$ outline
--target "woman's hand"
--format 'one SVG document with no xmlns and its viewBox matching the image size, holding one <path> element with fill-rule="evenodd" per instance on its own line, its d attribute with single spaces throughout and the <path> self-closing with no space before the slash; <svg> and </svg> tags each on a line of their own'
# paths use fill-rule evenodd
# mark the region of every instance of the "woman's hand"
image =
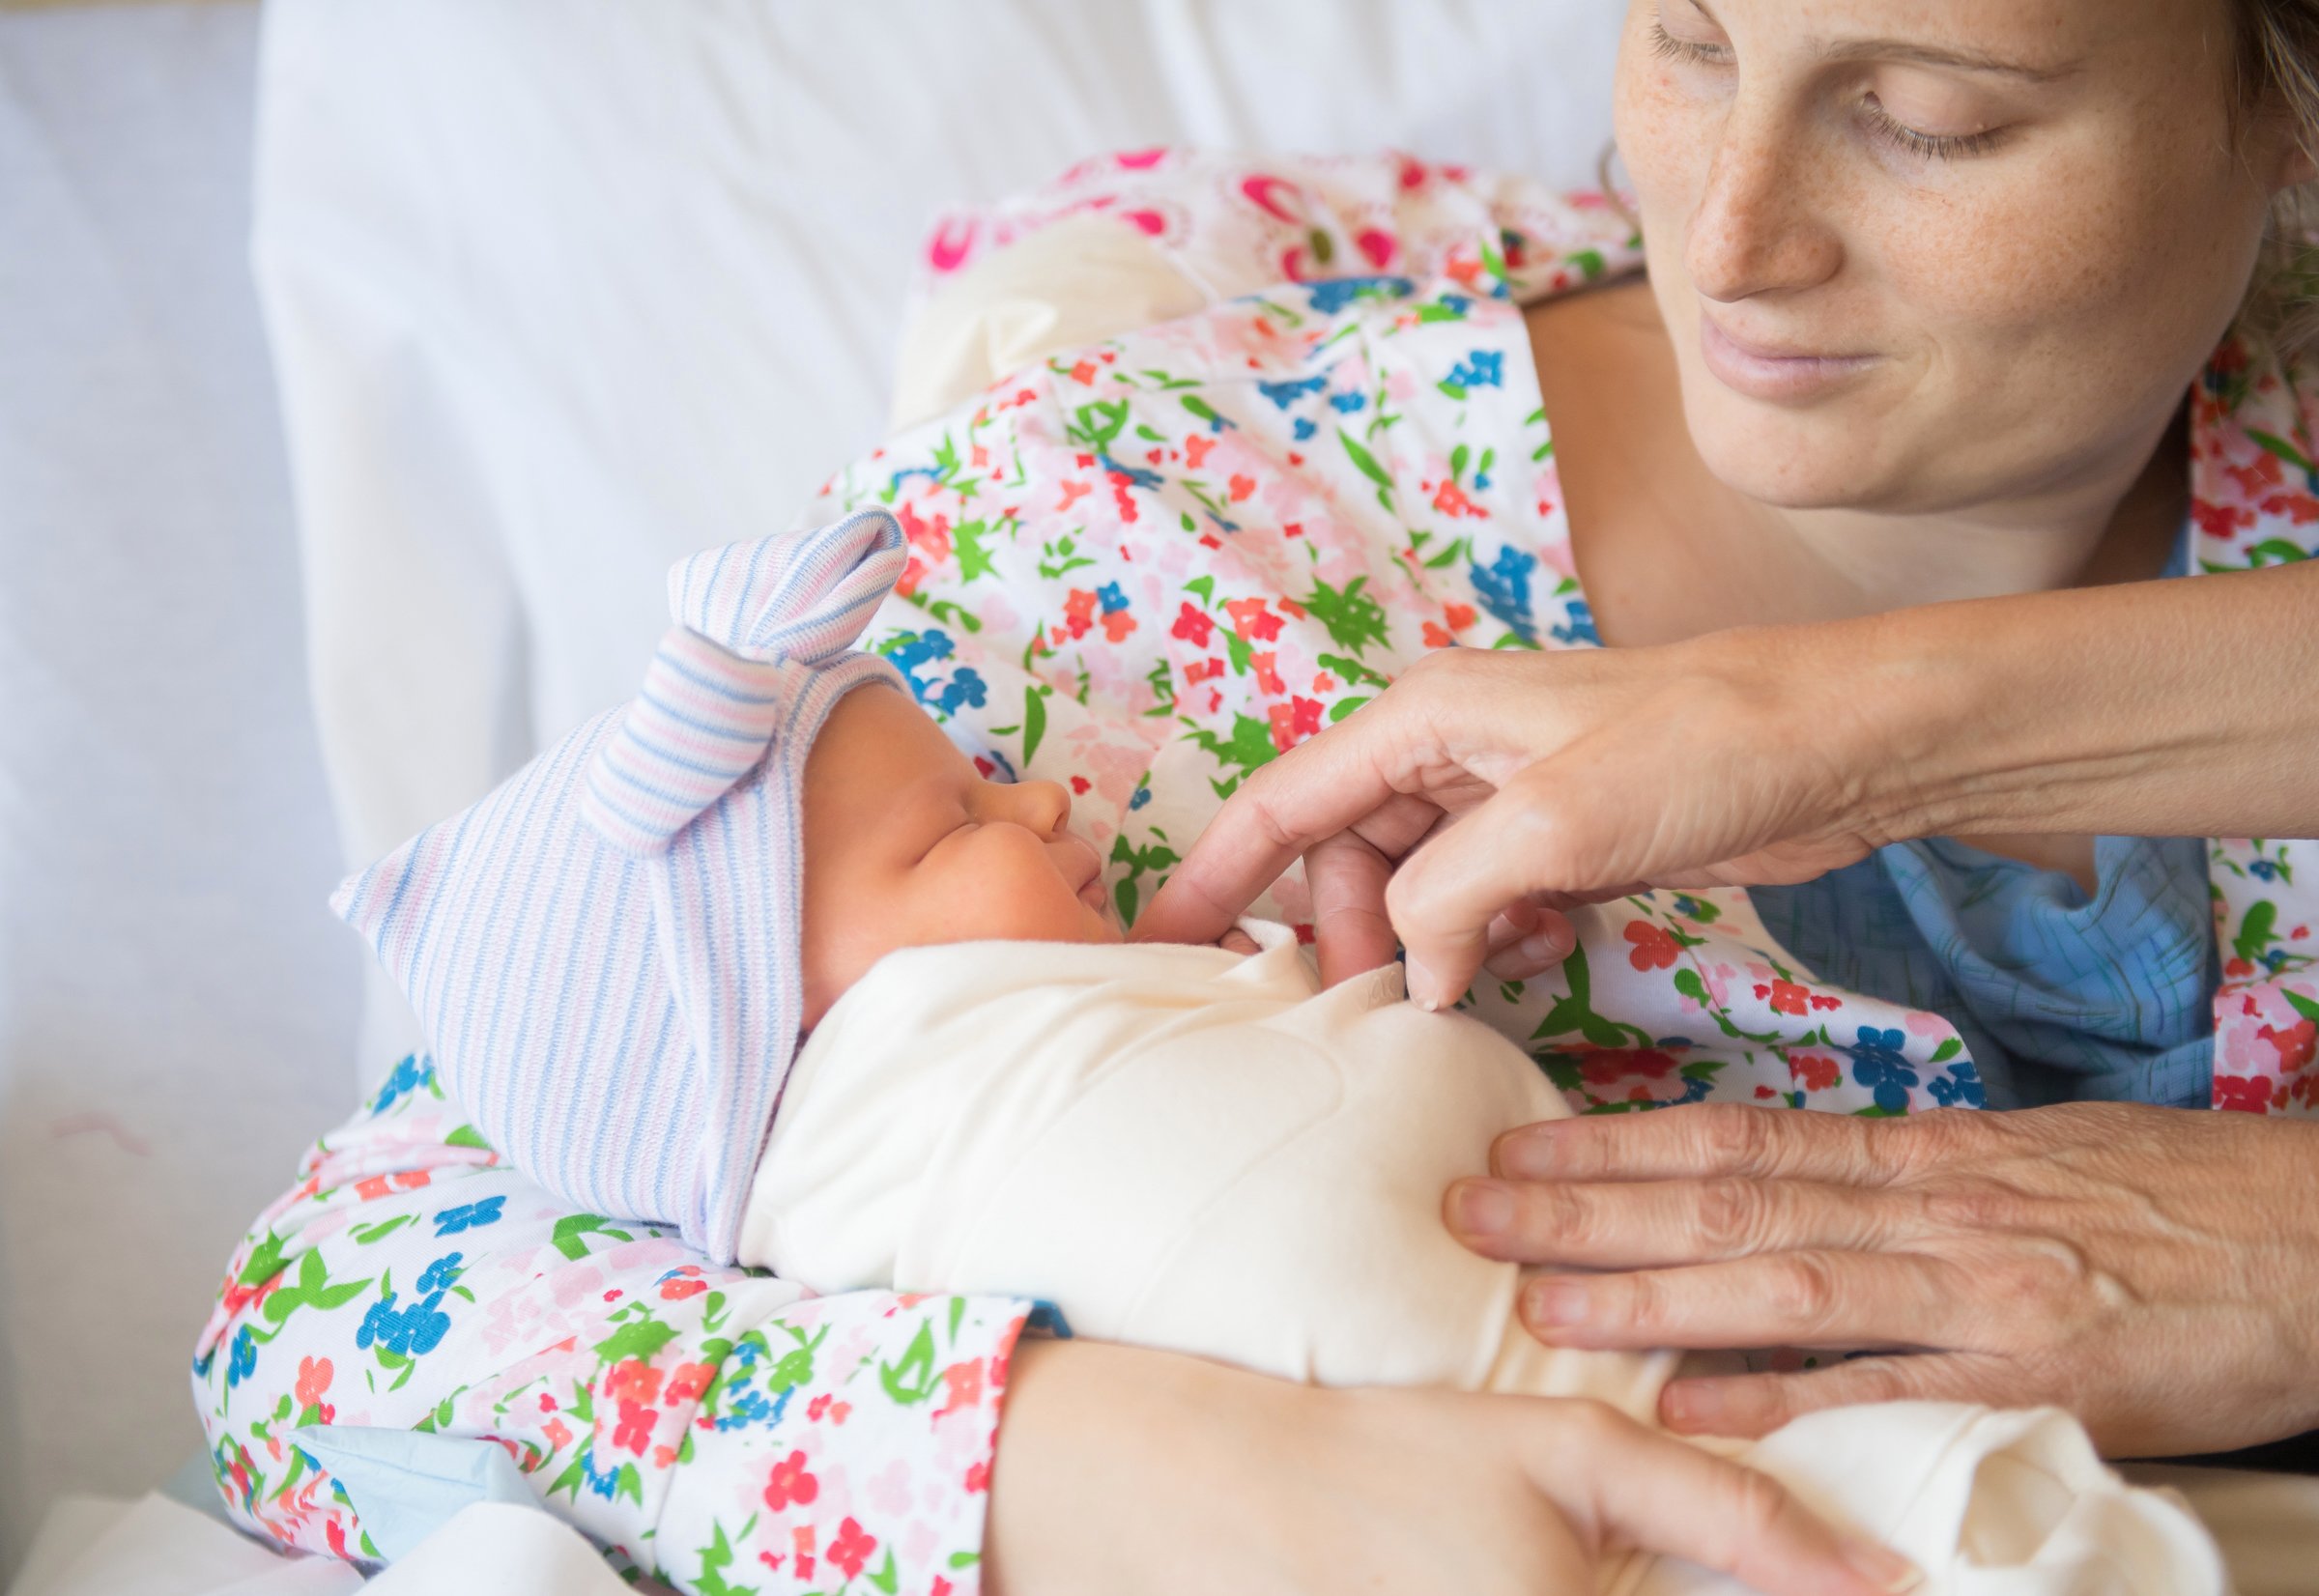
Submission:
<svg viewBox="0 0 2319 1596">
<path fill-rule="evenodd" d="M 999 1596 L 1166 1593 L 1259 1596 L 1324 1590 L 1454 1590 L 1477 1596 L 1593 1596 L 1595 1564 L 1613 1545 L 1672 1553 L 1733 1575 L 1770 1596 L 1872 1596 L 1906 1587 L 1914 1573 L 1904 1558 L 1872 1543 L 1844 1541 L 1771 1480 L 1586 1402 L 1391 1390 L 1343 1391 L 1298 1385 L 1179 1355 L 1083 1342 L 1022 1342 L 1010 1376 L 987 1533 L 987 1584 Z"/>
<path fill-rule="evenodd" d="M 1296 858 L 1305 858 L 1324 978 L 1331 983 L 1392 958 L 1396 932 L 1408 948 L 1411 995 L 1434 1006 L 1454 1001 L 1482 963 L 1519 980 L 1560 960 L 1573 938 L 1556 909 L 1649 885 L 1763 884 L 1805 880 L 1889 841 L 1923 836 L 2054 834 L 2307 837 L 2319 832 L 2319 695 L 2242 693 L 2245 680 L 2306 680 L 2319 651 L 2319 560 L 2275 570 L 1934 605 L 1852 620 L 1715 633 L 1675 644 L 1539 654 L 1448 650 L 1426 656 L 1359 713 L 1252 773 L 1137 921 L 1138 939 L 1211 941 Z"/>
<path fill-rule="evenodd" d="M 2018 1112 L 1938 1111 L 1888 1122 L 1722 1104 L 1539 1124 L 1504 1135 L 1492 1154 L 1497 1180 L 1458 1183 L 1445 1202 L 1450 1229 L 1486 1256 L 1606 1272 L 1547 1276 L 1526 1288 L 1523 1315 L 1540 1339 L 1571 1347 L 1912 1349 L 1801 1372 L 1677 1381 L 1666 1387 L 1660 1415 L 1675 1430 L 1756 1437 L 1812 1409 L 1908 1398 L 2068 1408 L 2108 1455 L 2147 1456 L 2241 1447 L 2319 1426 L 2319 1124 L 2118 1104 L 2080 1104 Z"/>
<path fill-rule="evenodd" d="M 1890 837 L 1877 816 L 1903 807 L 1875 781 L 1900 767 L 1842 726 L 1844 699 L 1791 652 L 1809 629 L 1719 636 L 1669 647 L 1531 654 L 1448 650 L 1425 656 L 1361 712 L 1253 773 L 1208 828 L 1136 924 L 1137 939 L 1209 942 L 1297 858 L 1304 857 L 1324 981 L 1333 983 L 1389 960 L 1406 942 L 1412 997 L 1436 1008 L 1455 1000 L 1483 962 L 1509 979 L 1532 975 L 1566 956 L 1574 937 L 1559 909 L 1633 891 L 1639 886 L 1800 881 L 1856 859 Z M 1825 756 L 1832 745 L 1857 754 L 1850 766 Z"/>
</svg>

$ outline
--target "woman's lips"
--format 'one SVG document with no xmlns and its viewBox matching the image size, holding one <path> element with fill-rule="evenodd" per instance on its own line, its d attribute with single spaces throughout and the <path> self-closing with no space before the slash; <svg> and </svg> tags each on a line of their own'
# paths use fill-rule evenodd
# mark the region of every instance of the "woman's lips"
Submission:
<svg viewBox="0 0 2319 1596">
<path fill-rule="evenodd" d="M 1793 401 L 1813 398 L 1866 370 L 1876 358 L 1873 356 L 1839 356 L 1779 352 L 1742 342 L 1721 328 L 1711 318 L 1703 313 L 1700 320 L 1700 340 L 1703 357 L 1709 371 L 1726 385 L 1742 394 L 1766 401 Z"/>
</svg>

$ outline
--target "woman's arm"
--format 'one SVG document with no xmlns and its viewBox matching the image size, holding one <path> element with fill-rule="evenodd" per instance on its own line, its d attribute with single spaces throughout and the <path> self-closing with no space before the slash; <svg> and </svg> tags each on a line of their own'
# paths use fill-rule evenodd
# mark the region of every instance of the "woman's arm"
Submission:
<svg viewBox="0 0 2319 1596">
<path fill-rule="evenodd" d="M 1932 835 L 2013 832 L 2290 836 L 2319 834 L 2319 695 L 2302 689 L 2319 678 L 2319 568 L 2300 567 L 1938 605 L 1818 625 L 1736 630 L 1658 647 L 1520 655 L 1446 651 L 1426 657 L 1361 711 L 1253 773 L 1200 839 L 1136 926 L 1141 938 L 1209 939 L 1299 856 L 1306 857 L 1325 972 L 1333 980 L 1381 963 L 1407 945 L 1413 996 L 1445 1004 L 1463 991 L 1483 960 L 1512 978 L 1537 973 L 1569 951 L 1554 908 L 1650 885 L 1746 884 L 1804 880 L 1895 840 Z"/>
</svg>

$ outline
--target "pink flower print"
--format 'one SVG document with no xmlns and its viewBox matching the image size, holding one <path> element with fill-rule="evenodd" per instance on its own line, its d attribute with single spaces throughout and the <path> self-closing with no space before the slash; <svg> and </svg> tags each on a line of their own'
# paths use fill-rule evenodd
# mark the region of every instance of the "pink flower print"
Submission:
<svg viewBox="0 0 2319 1596">
<path fill-rule="evenodd" d="M 793 1504 L 804 1505 L 812 1503 L 819 1494 L 819 1480 L 807 1469 L 807 1455 L 801 1450 L 793 1450 L 787 1458 L 774 1464 L 762 1495 L 767 1507 L 777 1512 L 784 1511 Z M 801 1558 L 811 1551 L 810 1528 L 798 1549 Z"/>
<path fill-rule="evenodd" d="M 1189 642 L 1196 648 L 1206 648 L 1215 628 L 1212 618 L 1188 600 L 1182 602 L 1178 615 L 1170 631 L 1171 636 Z"/>
<path fill-rule="evenodd" d="M 984 1389 L 984 1366 L 982 1360 L 978 1358 L 949 1366 L 943 1370 L 941 1376 L 947 1387 L 946 1401 L 934 1415 L 938 1418 L 962 1409 L 970 1409 L 980 1404 Z"/>
<path fill-rule="evenodd" d="M 898 1520 L 907 1514 L 912 1506 L 911 1472 L 908 1463 L 897 1457 L 889 1465 L 873 1475 L 869 1482 L 867 1494 L 870 1504 L 880 1513 Z"/>
<path fill-rule="evenodd" d="M 1633 946 L 1628 955 L 1631 965 L 1639 971 L 1672 967 L 1679 957 L 1680 950 L 1671 934 L 1662 927 L 1646 921 L 1634 921 L 1627 924 L 1622 934 Z"/>
<path fill-rule="evenodd" d="M 301 1409 L 318 1406 L 329 1387 L 335 1372 L 330 1358 L 301 1357 L 294 1394 L 297 1405 Z"/>
<path fill-rule="evenodd" d="M 868 1559 L 875 1551 L 878 1543 L 875 1537 L 867 1533 L 854 1518 L 847 1516 L 841 1524 L 838 1537 L 831 1543 L 825 1554 L 831 1564 L 843 1571 L 848 1581 L 859 1578 Z"/>
<path fill-rule="evenodd" d="M 618 1420 L 614 1434 L 614 1445 L 637 1456 L 643 1456 L 659 1416 L 658 1411 L 634 1400 L 622 1400 L 619 1405 Z"/>
<path fill-rule="evenodd" d="M 1253 597 L 1227 601 L 1223 608 L 1231 619 L 1235 634 L 1244 641 L 1272 641 L 1278 638 L 1282 624 L 1280 617 L 1268 612 L 1265 599 Z"/>
</svg>

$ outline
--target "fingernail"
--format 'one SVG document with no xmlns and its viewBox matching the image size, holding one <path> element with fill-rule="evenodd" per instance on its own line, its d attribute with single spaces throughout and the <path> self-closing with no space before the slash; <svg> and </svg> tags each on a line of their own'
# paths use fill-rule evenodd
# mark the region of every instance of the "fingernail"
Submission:
<svg viewBox="0 0 2319 1596">
<path fill-rule="evenodd" d="M 1518 951 L 1524 958 L 1543 966 L 1559 963 L 1566 959 L 1571 950 L 1567 939 L 1557 933 L 1539 932 L 1524 938 L 1518 946 Z"/>
<path fill-rule="evenodd" d="M 1847 1564 L 1879 1590 L 1894 1596 L 1916 1589 L 1923 1582 L 1924 1575 L 1909 1559 L 1880 1543 L 1848 1537 L 1840 1542 L 1840 1553 Z"/>
<path fill-rule="evenodd" d="M 1586 1286 L 1574 1280 L 1551 1278 L 1535 1282 L 1528 1289 L 1526 1318 L 1534 1325 L 1552 1326 L 1570 1326 L 1584 1324 L 1589 1316 L 1589 1295 Z"/>
<path fill-rule="evenodd" d="M 1726 1405 L 1722 1390 L 1710 1382 L 1677 1382 L 1668 1385 L 1662 1395 L 1661 1409 L 1663 1416 L 1670 1428 L 1681 1431 L 1708 1430 L 1721 1418 Z"/>
<path fill-rule="evenodd" d="M 1502 1186 L 1487 1182 L 1468 1181 L 1460 1184 L 1453 1201 L 1458 1228 L 1469 1235 L 1478 1237 L 1494 1236 L 1508 1229 L 1512 1222 L 1514 1204 L 1510 1193 Z"/>
</svg>

